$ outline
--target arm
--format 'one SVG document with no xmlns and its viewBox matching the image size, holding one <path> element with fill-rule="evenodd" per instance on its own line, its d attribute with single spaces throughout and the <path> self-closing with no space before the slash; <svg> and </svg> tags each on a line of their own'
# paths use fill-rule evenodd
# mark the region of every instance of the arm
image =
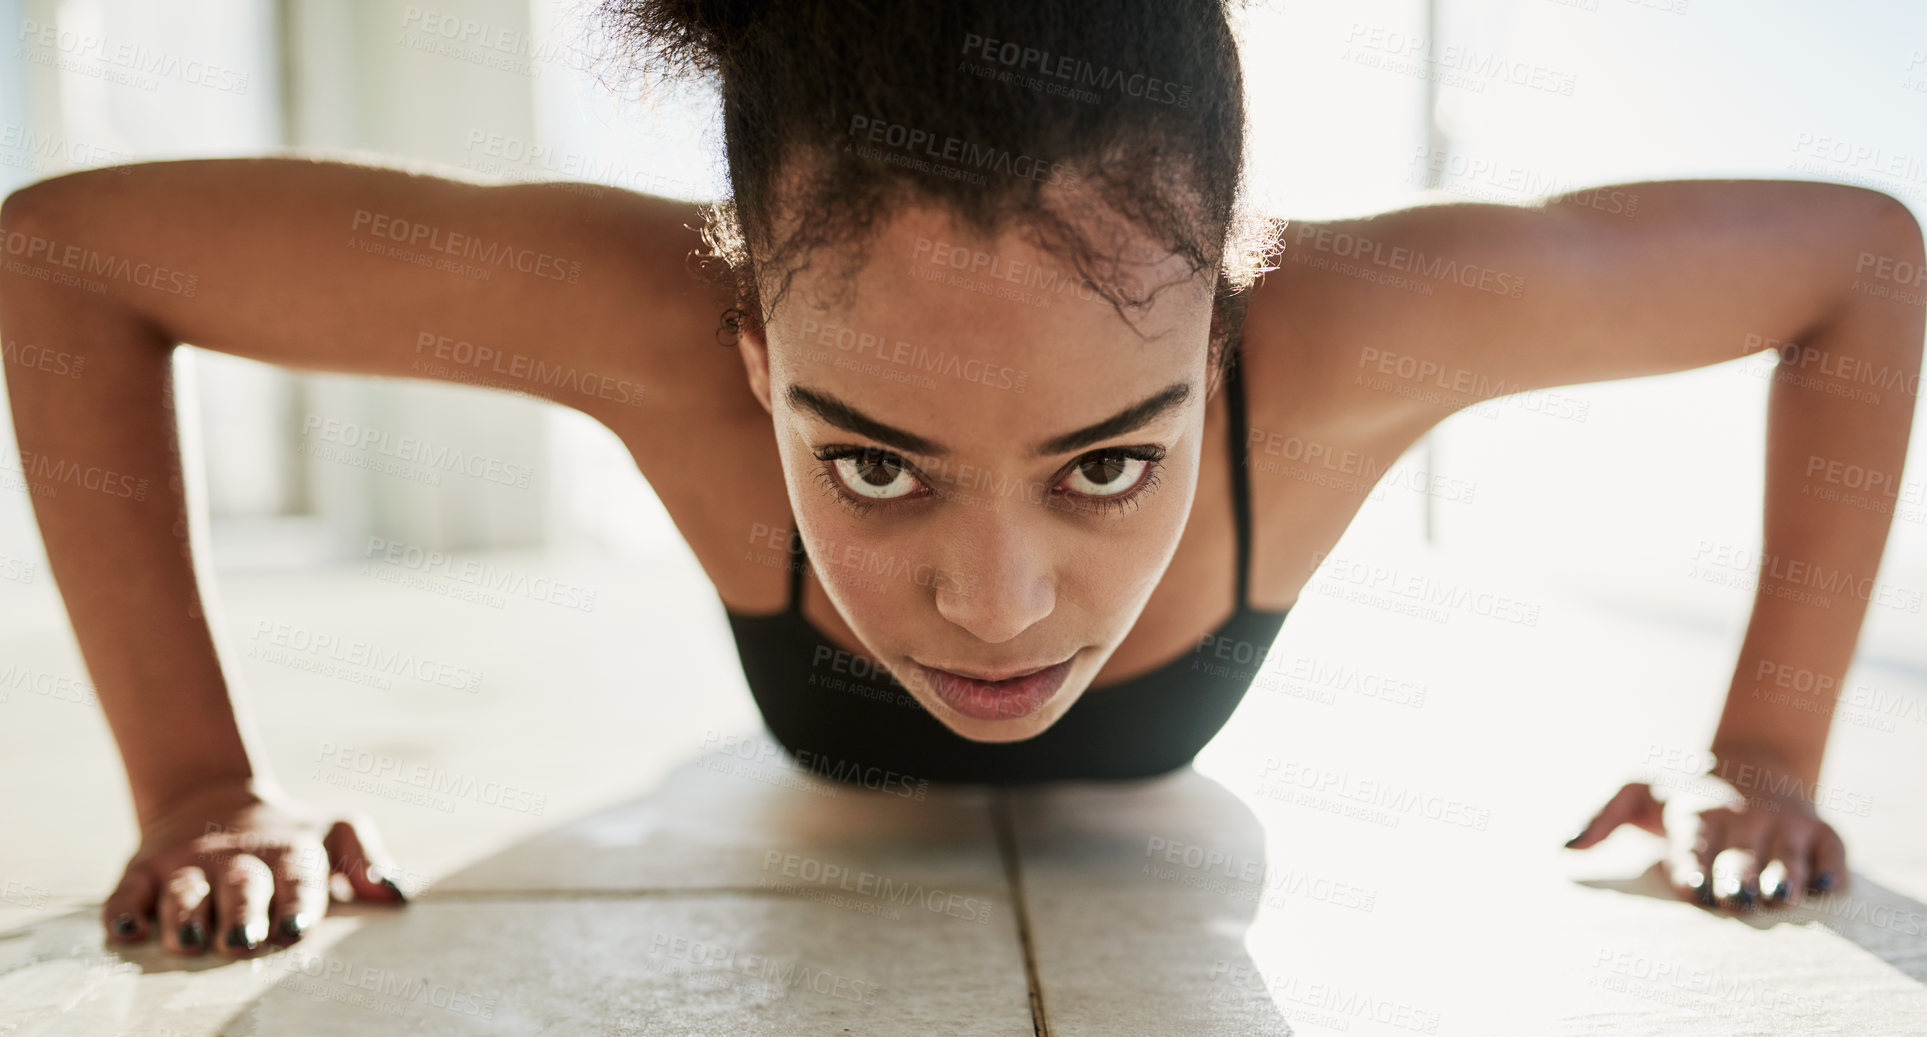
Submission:
<svg viewBox="0 0 1927 1037">
<path fill-rule="evenodd" d="M 6 371 L 22 461 L 52 570 L 124 764 L 145 844 L 200 833 L 207 818 L 180 819 L 183 804 L 223 803 L 215 812 L 249 810 L 272 791 L 253 753 L 211 637 L 183 481 L 168 371 L 174 344 L 185 342 L 270 362 L 337 372 L 417 377 L 424 335 L 476 343 L 574 372 L 639 384 L 659 374 L 668 358 L 634 345 L 636 327 L 673 325 L 663 295 L 684 282 L 679 258 L 687 247 L 638 248 L 651 231 L 686 221 L 685 206 L 622 193 L 598 202 L 547 186 L 481 187 L 378 169 L 291 159 L 156 163 L 56 178 L 12 195 L 0 216 L 7 251 L 0 269 L 0 335 L 8 345 Z M 367 250 L 427 227 L 447 249 L 456 233 L 497 250 L 487 279 L 428 268 Z M 514 365 L 482 369 L 492 382 L 571 404 L 600 417 L 628 404 L 621 393 L 582 393 L 584 382 Z M 78 378 L 53 375 L 23 360 L 50 352 L 86 358 Z M 476 370 L 448 365 L 452 380 L 473 381 Z"/>
<path fill-rule="evenodd" d="M 1327 361 L 1369 374 L 1424 364 L 1426 388 L 1450 410 L 1511 392 L 1690 369 L 1775 347 L 1784 356 L 1770 396 L 1762 578 L 1714 744 L 1722 777 L 1750 795 L 1796 800 L 1817 781 L 1834 697 L 1850 663 L 1868 601 L 1885 592 L 1874 584 L 1893 508 L 1841 502 L 1843 472 L 1873 472 L 1890 499 L 1902 471 L 1922 364 L 1921 228 L 1904 206 L 1884 194 L 1841 185 L 1784 181 L 1686 181 L 1620 185 L 1563 196 L 1539 206 L 1441 205 L 1339 224 L 1309 225 L 1287 234 L 1286 264 L 1295 297 L 1332 299 L 1296 319 L 1319 323 L 1342 311 L 1368 323 Z M 1365 393 L 1380 421 L 1421 429 L 1441 415 L 1439 404 Z M 1816 691 L 1799 710 L 1753 695 L 1756 686 L 1785 676 Z M 1382 279 L 1394 273 L 1431 287 L 1428 294 L 1322 268 L 1341 251 Z M 1659 825 L 1657 805 L 1630 794 L 1608 817 Z M 1596 822 L 1579 841 L 1590 846 L 1611 828 Z M 1877 402 L 1855 392 L 1877 381 Z M 1843 872 L 1844 860 L 1817 862 Z"/>
</svg>

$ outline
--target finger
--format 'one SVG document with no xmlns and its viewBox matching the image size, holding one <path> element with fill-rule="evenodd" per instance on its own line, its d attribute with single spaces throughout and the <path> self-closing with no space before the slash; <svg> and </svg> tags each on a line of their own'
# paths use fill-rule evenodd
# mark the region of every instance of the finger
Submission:
<svg viewBox="0 0 1927 1037">
<path fill-rule="evenodd" d="M 1650 786 L 1645 783 L 1628 783 L 1619 790 L 1577 836 L 1565 844 L 1567 848 L 1578 849 L 1588 848 L 1603 840 L 1621 825 L 1630 823 L 1655 834 L 1664 834 L 1661 804 L 1653 797 Z"/>
<path fill-rule="evenodd" d="M 201 867 L 189 865 L 170 872 L 161 889 L 157 919 L 164 948 L 172 953 L 198 955 L 207 950 L 212 906 L 211 885 Z"/>
<path fill-rule="evenodd" d="M 1715 905 L 1712 862 L 1720 843 L 1720 824 L 1710 816 L 1700 815 L 1697 819 L 1682 824 L 1680 830 L 1670 833 L 1667 857 L 1667 869 L 1670 883 L 1676 895 L 1683 899 L 1709 906 Z"/>
<path fill-rule="evenodd" d="M 1772 859 L 1762 873 L 1762 891 L 1769 902 L 1792 906 L 1803 901 L 1810 875 L 1810 842 L 1801 836 L 1784 835 L 1780 838 L 1771 854 Z"/>
<path fill-rule="evenodd" d="M 1812 870 L 1811 889 L 1820 892 L 1838 892 L 1847 886 L 1848 874 L 1844 846 L 1839 836 L 1830 827 L 1822 824 L 1813 841 L 1811 863 Z"/>
<path fill-rule="evenodd" d="M 104 903 L 101 917 L 111 940 L 119 943 L 132 944 L 144 941 L 151 933 L 150 920 L 155 911 L 159 891 L 153 877 L 145 866 L 130 865 L 115 890 Z"/>
<path fill-rule="evenodd" d="M 268 862 L 274 877 L 273 901 L 269 912 L 273 925 L 272 940 L 284 946 L 295 942 L 325 914 L 328 902 L 327 871 L 323 849 L 318 845 L 311 844 L 278 855 Z"/>
<path fill-rule="evenodd" d="M 216 879 L 214 887 L 216 921 L 214 930 L 220 934 L 219 947 L 227 954 L 239 957 L 253 953 L 265 942 L 268 934 L 267 912 L 274 889 L 273 875 L 264 861 L 250 854 L 236 854 L 216 864 Z"/>
<path fill-rule="evenodd" d="M 1758 902 L 1760 861 L 1758 853 L 1747 845 L 1728 845 L 1716 853 L 1712 861 L 1712 879 L 1713 897 L 1720 907 L 1735 911 L 1748 911 Z"/>
<path fill-rule="evenodd" d="M 393 877 L 394 869 L 373 827 L 364 817 L 335 821 L 324 839 L 332 870 L 346 877 L 357 899 L 368 899 L 391 903 L 403 903 L 407 900 Z"/>
</svg>

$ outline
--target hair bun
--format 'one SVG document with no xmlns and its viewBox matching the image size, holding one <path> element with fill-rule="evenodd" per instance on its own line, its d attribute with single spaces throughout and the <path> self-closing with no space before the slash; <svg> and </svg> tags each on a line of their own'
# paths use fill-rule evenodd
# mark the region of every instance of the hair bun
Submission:
<svg viewBox="0 0 1927 1037">
<path fill-rule="evenodd" d="M 756 0 L 601 0 L 596 13 L 607 38 L 619 41 L 630 69 L 670 76 L 685 72 L 720 73 L 728 67 L 730 56 L 766 5 Z"/>
</svg>

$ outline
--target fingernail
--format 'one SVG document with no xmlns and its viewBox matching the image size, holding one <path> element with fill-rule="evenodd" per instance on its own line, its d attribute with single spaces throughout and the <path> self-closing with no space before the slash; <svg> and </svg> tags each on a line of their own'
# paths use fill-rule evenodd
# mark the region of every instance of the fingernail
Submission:
<svg viewBox="0 0 1927 1037">
<path fill-rule="evenodd" d="M 1783 901 L 1788 898 L 1790 891 L 1790 887 L 1786 880 L 1782 879 L 1774 888 L 1771 895 L 1771 899 L 1776 900 Z"/>
<path fill-rule="evenodd" d="M 1823 872 L 1815 880 L 1814 885 L 1817 890 L 1824 892 L 1832 888 L 1834 884 L 1834 875 L 1830 872 Z"/>
<path fill-rule="evenodd" d="M 276 933 L 277 939 L 291 942 L 300 938 L 310 923 L 308 915 L 300 913 L 283 916 L 278 922 Z"/>
<path fill-rule="evenodd" d="M 253 923 L 235 925 L 228 930 L 225 941 L 230 948 L 253 952 L 263 941 L 266 934 L 266 923 L 262 920 L 258 925 Z"/>
<path fill-rule="evenodd" d="M 204 947 L 206 943 L 206 935 L 204 926 L 198 921 L 191 921 L 180 926 L 177 934 L 178 942 L 185 948 L 199 949 Z"/>
<path fill-rule="evenodd" d="M 1749 909 L 1754 906 L 1757 899 L 1757 894 L 1752 888 L 1746 887 L 1742 887 L 1739 893 L 1738 898 L 1739 904 L 1742 909 Z"/>
<path fill-rule="evenodd" d="M 124 938 L 131 937 L 139 931 L 139 923 L 131 914 L 123 913 L 115 918 L 112 924 L 113 930 L 117 935 Z"/>
<path fill-rule="evenodd" d="M 385 877 L 380 880 L 380 884 L 393 893 L 397 901 L 401 903 L 407 903 L 407 898 L 398 885 L 390 878 Z"/>
<path fill-rule="evenodd" d="M 1576 836 L 1569 840 L 1564 845 L 1565 848 L 1573 848 L 1583 837 L 1583 831 L 1580 835 Z"/>
</svg>

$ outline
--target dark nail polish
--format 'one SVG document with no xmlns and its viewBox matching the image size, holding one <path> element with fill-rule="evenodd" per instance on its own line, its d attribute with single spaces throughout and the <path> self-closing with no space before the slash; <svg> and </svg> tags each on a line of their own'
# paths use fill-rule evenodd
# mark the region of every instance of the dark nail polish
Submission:
<svg viewBox="0 0 1927 1037">
<path fill-rule="evenodd" d="M 230 948 L 236 948 L 250 952 L 256 948 L 257 942 L 250 934 L 249 927 L 243 924 L 236 924 L 227 933 L 226 942 Z"/>
<path fill-rule="evenodd" d="M 1790 888 L 1787 882 L 1783 879 L 1776 885 L 1771 894 L 1771 899 L 1778 901 L 1782 901 L 1786 900 L 1790 893 Z"/>
<path fill-rule="evenodd" d="M 1752 888 L 1743 886 L 1738 895 L 1738 903 L 1741 909 L 1749 909 L 1753 907 L 1757 899 L 1757 894 Z"/>
<path fill-rule="evenodd" d="M 278 939 L 290 942 L 298 939 L 302 936 L 309 924 L 308 916 L 298 913 L 282 917 L 277 924 L 276 935 Z"/>
<path fill-rule="evenodd" d="M 139 931 L 139 923 L 132 915 L 123 913 L 115 918 L 112 924 L 113 930 L 117 935 L 124 938 L 132 936 Z"/>
<path fill-rule="evenodd" d="M 191 921 L 180 926 L 177 934 L 179 943 L 185 948 L 198 949 L 205 947 L 206 943 L 206 935 L 204 926 L 199 921 Z"/>
<path fill-rule="evenodd" d="M 1717 900 L 1714 894 L 1711 880 L 1700 883 L 1697 890 L 1699 903 L 1709 907 L 1716 906 Z"/>
<path fill-rule="evenodd" d="M 392 892 L 398 902 L 407 903 L 407 898 L 400 888 L 392 879 L 384 877 L 380 880 L 380 884 Z"/>
<path fill-rule="evenodd" d="M 1834 883 L 1834 877 L 1832 873 L 1828 872 L 1823 872 L 1814 880 L 1814 887 L 1821 892 L 1827 891 L 1833 887 Z"/>
<path fill-rule="evenodd" d="M 1573 848 L 1580 840 L 1583 836 L 1583 831 L 1581 835 L 1573 837 L 1564 844 L 1564 848 Z"/>
</svg>

